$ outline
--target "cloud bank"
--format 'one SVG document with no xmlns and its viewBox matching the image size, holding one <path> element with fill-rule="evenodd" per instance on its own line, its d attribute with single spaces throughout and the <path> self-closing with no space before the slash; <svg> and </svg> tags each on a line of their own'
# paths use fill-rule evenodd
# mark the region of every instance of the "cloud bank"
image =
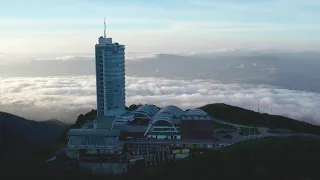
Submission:
<svg viewBox="0 0 320 180">
<path fill-rule="evenodd" d="M 260 112 L 283 115 L 320 125 L 320 96 L 316 93 L 283 89 L 265 85 L 234 84 L 228 84 L 207 80 L 170 80 L 158 78 L 149 78 L 127 77 L 127 105 L 141 103 L 152 103 L 159 106 L 176 105 L 185 109 L 199 107 L 211 103 L 225 103 L 257 111 L 259 106 Z M 0 78 L 0 111 L 5 111 L 28 118 L 36 120 L 43 120 L 55 118 L 69 122 L 73 122 L 80 113 L 85 113 L 95 108 L 95 76 L 78 76 L 78 77 L 14 78 Z"/>
</svg>

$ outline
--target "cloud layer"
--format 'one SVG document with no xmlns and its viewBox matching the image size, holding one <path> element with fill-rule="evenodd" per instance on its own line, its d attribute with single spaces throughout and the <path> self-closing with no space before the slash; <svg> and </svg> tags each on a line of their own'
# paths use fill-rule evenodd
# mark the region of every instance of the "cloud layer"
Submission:
<svg viewBox="0 0 320 180">
<path fill-rule="evenodd" d="M 309 92 L 281 89 L 270 86 L 263 85 L 233 84 L 226 84 L 214 81 L 202 80 L 171 80 L 156 78 L 147 78 L 127 77 L 127 105 L 141 103 L 152 103 L 161 106 L 172 105 L 177 105 L 183 108 L 194 108 L 211 103 L 226 103 L 257 111 L 259 106 L 261 112 L 284 115 L 316 124 L 320 124 L 320 98 L 319 94 Z M 16 78 L 0 78 L 0 111 L 5 111 L 28 118 L 38 120 L 43 120 L 55 118 L 69 122 L 73 122 L 80 113 L 85 113 L 90 110 L 95 108 L 95 76 L 81 76 L 78 77 Z"/>
</svg>

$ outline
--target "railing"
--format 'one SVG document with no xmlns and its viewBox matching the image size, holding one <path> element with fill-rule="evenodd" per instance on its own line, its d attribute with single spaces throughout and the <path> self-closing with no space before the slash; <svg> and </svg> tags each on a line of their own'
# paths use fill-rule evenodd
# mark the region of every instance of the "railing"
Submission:
<svg viewBox="0 0 320 180">
<path fill-rule="evenodd" d="M 121 150 L 123 147 L 123 145 L 115 146 L 109 145 L 111 146 L 95 145 L 68 145 L 68 148 L 71 149 L 98 149 L 113 150 Z"/>
</svg>

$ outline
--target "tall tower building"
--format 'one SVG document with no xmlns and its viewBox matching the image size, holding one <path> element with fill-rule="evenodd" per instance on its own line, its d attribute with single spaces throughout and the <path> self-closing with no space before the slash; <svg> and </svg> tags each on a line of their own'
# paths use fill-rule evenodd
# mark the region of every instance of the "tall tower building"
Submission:
<svg viewBox="0 0 320 180">
<path fill-rule="evenodd" d="M 117 43 L 113 43 L 111 38 L 106 38 L 106 26 L 104 21 L 104 36 L 98 39 L 98 44 L 95 45 L 96 76 L 97 107 L 97 115 L 118 116 L 125 112 L 125 46 Z"/>
</svg>

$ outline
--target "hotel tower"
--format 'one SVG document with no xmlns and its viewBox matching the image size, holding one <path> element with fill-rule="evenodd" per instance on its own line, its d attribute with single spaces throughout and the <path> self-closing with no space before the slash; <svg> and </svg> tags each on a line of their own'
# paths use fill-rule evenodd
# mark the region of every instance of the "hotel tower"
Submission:
<svg viewBox="0 0 320 180">
<path fill-rule="evenodd" d="M 97 104 L 97 115 L 99 116 L 103 115 L 108 116 L 119 116 L 125 113 L 125 46 L 117 43 L 113 43 L 111 38 L 106 38 L 106 24 L 104 21 L 104 36 L 98 39 L 98 44 L 95 45 L 95 51 L 96 73 L 96 82 Z"/>
</svg>

